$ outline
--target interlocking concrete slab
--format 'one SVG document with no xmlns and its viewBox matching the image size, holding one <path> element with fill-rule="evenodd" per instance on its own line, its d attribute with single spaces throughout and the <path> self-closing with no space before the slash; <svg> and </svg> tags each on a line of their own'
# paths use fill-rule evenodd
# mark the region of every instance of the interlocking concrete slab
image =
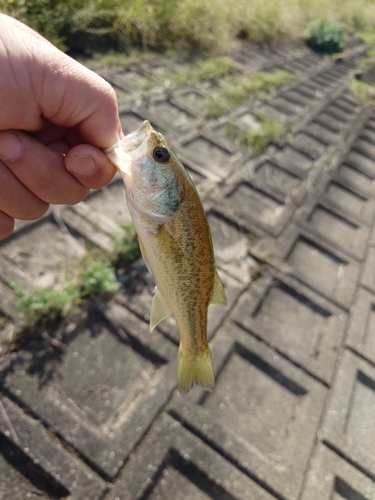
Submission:
<svg viewBox="0 0 375 500">
<path fill-rule="evenodd" d="M 258 230 L 260 229 L 267 233 L 277 236 L 282 230 L 295 210 L 295 206 L 283 196 L 278 196 L 263 185 L 263 189 L 248 182 L 243 181 L 236 186 L 222 201 L 216 208 L 217 212 L 221 213 L 234 222 L 246 229 L 257 234 Z"/>
<path fill-rule="evenodd" d="M 375 295 L 362 288 L 358 288 L 355 299 L 351 307 L 346 344 L 365 358 L 367 358 L 375 364 Z"/>
<path fill-rule="evenodd" d="M 373 500 L 375 497 L 375 483 L 339 456 L 323 445 L 319 445 L 312 460 L 312 465 L 307 476 L 306 485 L 301 500 L 337 500 L 341 499 L 350 500 Z"/>
<path fill-rule="evenodd" d="M 315 438 L 315 432 L 326 390 L 322 384 L 311 378 L 264 343 L 258 340 L 233 324 L 228 324 L 215 337 L 212 350 L 216 368 L 217 378 L 215 391 L 211 394 L 199 389 L 182 400 L 178 395 L 173 398 L 168 408 L 170 412 L 201 437 L 219 452 L 251 477 L 257 479 L 279 498 L 298 498 L 310 454 Z"/>
<path fill-rule="evenodd" d="M 344 351 L 332 389 L 322 431 L 323 440 L 330 447 L 363 472 L 374 481 L 375 477 L 375 421 L 374 417 L 375 407 L 375 367 L 349 351 Z"/>
<path fill-rule="evenodd" d="M 360 261 L 364 259 L 366 250 L 366 244 L 369 237 L 370 231 L 369 227 L 359 223 L 348 215 L 330 206 L 323 201 L 317 201 L 315 197 L 309 197 L 305 202 L 297 214 L 296 223 L 310 234 L 318 237 L 336 247 L 342 252 L 355 259 Z"/>
<path fill-rule="evenodd" d="M 67 442 L 77 450 L 91 464 L 108 477 L 115 477 L 135 443 L 140 440 L 161 405 L 165 404 L 176 383 L 176 369 L 173 364 L 166 365 L 169 359 L 177 355 L 173 346 L 157 332 L 150 336 L 146 323 L 142 325 L 127 311 L 114 303 L 108 310 L 109 319 L 113 318 L 123 331 L 123 339 L 117 335 L 100 312 L 90 311 L 88 319 L 73 332 L 62 337 L 65 348 L 45 346 L 42 341 L 30 342 L 27 348 L 16 354 L 11 362 L 1 370 L 2 386 L 20 403 L 29 407 L 33 413 L 46 423 Z"/>
<path fill-rule="evenodd" d="M 234 320 L 258 338 L 266 342 L 312 374 L 321 380 L 330 383 L 338 351 L 343 335 L 347 315 L 340 309 L 307 287 L 276 272 L 271 273 L 257 282 L 249 294 L 244 296 L 241 304 L 233 316 Z"/>
<path fill-rule="evenodd" d="M 85 251 L 85 247 L 82 238 L 74 236 L 68 232 L 62 231 L 56 223 L 49 219 L 45 219 L 42 223 L 35 226 L 31 232 L 23 233 L 16 240 L 12 240 L 5 246 L 0 247 L 0 257 L 3 263 L 10 262 L 20 271 L 8 276 L 0 276 L 4 281 L 16 283 L 23 287 L 23 278 L 19 283 L 17 278 L 22 274 L 28 276 L 28 281 L 32 281 L 34 286 L 48 286 L 54 284 L 59 278 L 61 272 L 67 266 L 69 261 L 75 260 L 83 255 Z"/>
<path fill-rule="evenodd" d="M 284 261 L 287 266 L 289 272 L 327 298 L 345 309 L 349 308 L 358 279 L 360 271 L 360 264 L 344 254 L 341 250 L 314 236 L 308 229 L 291 225 L 278 240 L 275 246 L 274 255 Z M 334 223 L 337 231 L 337 225 L 342 221 L 335 219 Z"/>
<path fill-rule="evenodd" d="M 375 294 L 375 247 L 368 247 L 366 259 L 364 265 L 362 269 L 361 278 L 361 284 Z"/>
<path fill-rule="evenodd" d="M 1 396 L 0 405 L 0 412 L 2 417 L 0 421 L 0 463 L 1 467 L 0 482 L 0 498 L 4 500 L 47 499 L 55 499 L 66 498 L 70 500 L 97 500 L 101 499 L 106 489 L 106 484 L 101 478 L 74 455 L 64 448 L 61 442 L 55 437 L 50 436 L 47 430 L 39 423 L 24 414 L 22 410 L 6 397 Z"/>
<path fill-rule="evenodd" d="M 371 226 L 375 215 L 375 200 L 365 195 L 354 186 L 349 187 L 344 183 L 342 183 L 326 174 L 322 176 L 318 183 L 317 188 L 314 195 L 335 207 L 350 215 L 355 218 L 360 222 Z"/>
<path fill-rule="evenodd" d="M 150 433 L 126 465 L 116 485 L 105 500 L 140 500 L 146 498 L 154 500 L 185 500 L 217 498 L 221 500 L 272 500 L 274 497 L 224 459 L 203 442 L 184 428 L 168 415 L 163 414 L 155 423 Z"/>
</svg>

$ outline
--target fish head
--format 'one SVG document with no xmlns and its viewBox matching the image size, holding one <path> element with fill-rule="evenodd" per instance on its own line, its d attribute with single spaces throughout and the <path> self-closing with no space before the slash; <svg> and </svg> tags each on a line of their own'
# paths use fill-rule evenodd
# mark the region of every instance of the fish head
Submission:
<svg viewBox="0 0 375 500">
<path fill-rule="evenodd" d="M 163 221 L 170 220 L 178 209 L 180 205 L 182 193 L 181 171 L 182 165 L 163 136 L 154 130 L 149 121 L 144 121 L 140 128 L 126 136 L 113 146 L 105 151 L 108 157 L 116 166 L 123 178 L 128 202 L 141 213 Z"/>
</svg>

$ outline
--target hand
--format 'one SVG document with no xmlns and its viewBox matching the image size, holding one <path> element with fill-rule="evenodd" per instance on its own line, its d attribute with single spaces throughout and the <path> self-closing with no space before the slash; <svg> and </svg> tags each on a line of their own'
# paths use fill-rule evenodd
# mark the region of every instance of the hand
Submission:
<svg viewBox="0 0 375 500">
<path fill-rule="evenodd" d="M 0 235 L 0 240 L 10 235 L 14 227 L 14 219 L 33 220 L 44 214 L 50 204 L 74 204 L 84 199 L 92 188 L 100 188 L 109 182 L 115 173 L 115 168 L 101 150 L 110 146 L 119 140 L 121 132 L 115 93 L 111 86 L 100 77 L 61 52 L 41 36 L 21 23 L 0 13 Z"/>
</svg>

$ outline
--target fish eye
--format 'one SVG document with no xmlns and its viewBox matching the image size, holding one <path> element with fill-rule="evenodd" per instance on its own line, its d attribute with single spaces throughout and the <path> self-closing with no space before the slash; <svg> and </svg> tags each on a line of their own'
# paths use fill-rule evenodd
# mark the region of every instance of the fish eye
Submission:
<svg viewBox="0 0 375 500">
<path fill-rule="evenodd" d="M 166 163 L 170 158 L 170 154 L 168 150 L 168 149 L 159 146 L 155 148 L 153 152 L 153 157 L 157 162 L 162 163 Z"/>
</svg>

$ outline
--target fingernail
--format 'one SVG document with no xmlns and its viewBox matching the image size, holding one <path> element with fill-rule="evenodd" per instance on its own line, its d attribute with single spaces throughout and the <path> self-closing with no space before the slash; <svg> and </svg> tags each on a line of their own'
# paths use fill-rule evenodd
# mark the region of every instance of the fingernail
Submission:
<svg viewBox="0 0 375 500">
<path fill-rule="evenodd" d="M 97 170 L 97 165 L 95 161 L 92 157 L 84 155 L 78 155 L 71 158 L 68 163 L 67 166 L 68 171 L 75 175 L 86 176 L 92 176 Z"/>
<path fill-rule="evenodd" d="M 22 153 L 22 144 L 20 140 L 16 134 L 10 131 L 0 131 L 0 160 L 8 160 L 13 161 L 20 157 Z"/>
</svg>

